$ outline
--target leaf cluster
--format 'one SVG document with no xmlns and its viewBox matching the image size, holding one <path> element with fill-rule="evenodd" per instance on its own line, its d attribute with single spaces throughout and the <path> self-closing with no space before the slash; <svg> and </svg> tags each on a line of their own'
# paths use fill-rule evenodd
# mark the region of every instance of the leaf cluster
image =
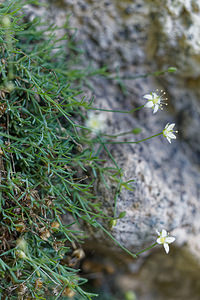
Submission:
<svg viewBox="0 0 200 300">
<path fill-rule="evenodd" d="M 97 74 L 99 70 L 81 69 L 75 65 L 74 55 L 78 56 L 66 23 L 65 34 L 57 39 L 56 31 L 60 29 L 53 25 L 48 26 L 36 18 L 32 21 L 25 21 L 23 5 L 29 3 L 37 4 L 37 1 L 17 1 L 5 1 L 0 7 L 0 40 L 1 44 L 0 49 L 1 56 L 0 67 L 0 224 L 0 294 L 3 299 L 57 299 L 75 296 L 79 298 L 91 299 L 92 295 L 86 292 L 80 287 L 86 280 L 78 275 L 78 266 L 81 257 L 76 254 L 81 250 L 85 233 L 80 229 L 80 225 L 84 223 L 97 227 L 96 219 L 104 218 L 110 220 L 104 213 L 95 198 L 93 188 L 93 183 L 99 172 L 103 173 L 102 161 L 98 155 L 94 153 L 93 143 L 81 145 L 80 130 L 85 119 L 84 107 L 88 106 L 81 94 L 80 87 L 88 77 Z M 64 225 L 62 215 L 68 215 L 68 223 Z M 89 176 L 92 168 L 94 176 Z"/>
</svg>

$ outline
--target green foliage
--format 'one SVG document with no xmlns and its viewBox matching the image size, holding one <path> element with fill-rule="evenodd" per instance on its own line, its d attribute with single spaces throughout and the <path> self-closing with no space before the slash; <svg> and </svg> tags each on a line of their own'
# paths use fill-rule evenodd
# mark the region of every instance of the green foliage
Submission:
<svg viewBox="0 0 200 300">
<path fill-rule="evenodd" d="M 91 68 L 83 69 L 76 65 L 79 52 L 69 34 L 68 28 L 66 23 L 64 36 L 57 38 L 55 32 L 59 29 L 52 25 L 48 27 L 37 18 L 32 21 L 25 21 L 23 14 L 23 4 L 34 3 L 38 1 L 5 1 L 0 7 L 0 39 L 1 43 L 0 50 L 1 55 L 0 68 L 0 161 L 1 167 L 0 178 L 0 299 L 66 299 L 74 295 L 75 299 L 92 299 L 92 295 L 84 291 L 81 286 L 86 280 L 80 277 L 76 266 L 68 264 L 69 258 L 74 255 L 74 250 L 80 250 L 86 234 L 80 228 L 81 224 L 86 223 L 90 226 L 103 229 L 99 222 L 103 218 L 109 222 L 113 217 L 117 218 L 116 211 L 117 195 L 123 185 L 128 187 L 128 183 L 123 183 L 121 179 L 122 173 L 102 141 L 96 150 L 95 139 L 91 139 L 85 135 L 84 122 L 89 105 L 81 95 L 81 86 L 87 83 L 88 77 L 100 74 L 107 74 L 105 69 L 95 70 Z M 94 183 L 97 177 L 104 178 L 105 174 L 115 180 L 118 186 L 115 198 L 115 211 L 113 216 L 106 216 L 103 211 L 94 194 Z M 106 151 L 109 159 L 113 162 L 113 167 L 108 168 L 104 167 L 104 162 L 101 158 L 102 151 Z M 67 225 L 62 223 L 62 215 L 67 215 Z"/>
<path fill-rule="evenodd" d="M 106 76 L 108 80 L 116 80 L 121 88 L 126 90 L 122 80 L 151 76 L 158 76 L 176 70 L 172 67 L 166 70 L 125 78 L 108 74 L 106 68 L 94 69 L 90 63 L 88 67 L 82 67 L 80 50 L 73 39 L 72 29 L 68 27 L 68 22 L 61 28 L 47 24 L 38 18 L 27 21 L 24 5 L 31 4 L 40 5 L 38 1 L 9 0 L 0 5 L 0 147 L 0 299 L 91 299 L 97 295 L 85 292 L 83 286 L 86 281 L 80 274 L 79 264 L 84 255 L 84 240 L 89 232 L 100 230 L 131 256 L 135 258 L 142 253 L 154 247 L 156 243 L 134 254 L 114 239 L 110 231 L 127 212 L 117 212 L 118 197 L 123 188 L 133 192 L 133 180 L 123 181 L 123 173 L 109 150 L 108 144 L 118 144 L 139 143 L 163 134 L 163 131 L 139 141 L 125 141 L 117 139 L 127 135 L 138 135 L 141 131 L 139 127 L 112 136 L 97 130 L 100 125 L 104 125 L 102 119 L 96 118 L 92 111 L 132 114 L 145 106 L 136 107 L 129 111 L 103 109 L 92 106 L 94 99 L 85 99 L 81 87 L 90 86 L 90 77 L 98 75 Z M 102 184 L 114 198 L 106 209 L 98 199 L 98 184 Z M 89 120 L 95 125 L 93 129 L 86 127 Z M 88 228 L 87 233 L 83 228 Z"/>
</svg>

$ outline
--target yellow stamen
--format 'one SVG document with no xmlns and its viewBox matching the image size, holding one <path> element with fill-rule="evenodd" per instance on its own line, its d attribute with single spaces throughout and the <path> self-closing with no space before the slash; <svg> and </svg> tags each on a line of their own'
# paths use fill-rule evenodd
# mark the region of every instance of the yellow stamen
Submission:
<svg viewBox="0 0 200 300">
<path fill-rule="evenodd" d="M 167 238 L 164 237 L 160 237 L 160 241 L 163 245 L 165 243 L 165 239 Z"/>
</svg>

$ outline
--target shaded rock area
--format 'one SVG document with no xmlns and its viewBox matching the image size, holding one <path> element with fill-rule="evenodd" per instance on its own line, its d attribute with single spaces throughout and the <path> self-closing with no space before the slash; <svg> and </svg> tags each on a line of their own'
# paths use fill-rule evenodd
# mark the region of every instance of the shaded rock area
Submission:
<svg viewBox="0 0 200 300">
<path fill-rule="evenodd" d="M 149 299 L 164 300 L 187 299 L 198 300 L 200 293 L 200 285 L 197 279 L 199 275 L 200 269 L 196 264 L 196 261 L 183 249 L 172 249 L 172 255 L 166 257 L 165 253 L 157 252 L 150 256 L 149 259 L 144 262 L 139 272 L 134 275 L 133 272 L 130 276 L 124 275 L 118 276 L 116 283 L 121 285 L 125 291 L 128 290 L 134 290 L 138 300 L 151 300 Z M 184 259 L 186 263 L 182 263 Z"/>
<path fill-rule="evenodd" d="M 108 125 L 107 132 L 112 133 L 123 132 L 138 127 L 143 128 L 140 136 L 127 136 L 127 140 L 133 140 L 147 137 L 160 132 L 168 122 L 175 122 L 179 132 L 177 141 L 173 141 L 171 145 L 161 136 L 140 144 L 108 146 L 113 156 L 119 165 L 124 171 L 126 180 L 134 179 L 134 192 L 123 190 L 119 196 L 117 206 L 118 212 L 126 211 L 126 216 L 117 223 L 112 232 L 116 239 L 130 250 L 135 252 L 154 242 L 156 238 L 155 230 L 165 228 L 176 236 L 176 246 L 181 248 L 184 244 L 189 254 L 185 254 L 184 250 L 176 249 L 167 259 L 163 254 L 156 253 L 146 260 L 138 273 L 129 279 L 130 285 L 138 291 L 138 299 L 198 299 L 199 287 L 192 282 L 199 276 L 192 266 L 200 260 L 200 206 L 199 197 L 200 193 L 199 170 L 200 138 L 199 132 L 200 118 L 200 107 L 199 103 L 200 93 L 200 45 L 199 41 L 200 27 L 200 1 L 190 0 L 175 1 L 169 0 L 155 1 L 145 0 L 127 1 L 111 0 L 98 1 L 86 0 L 49 1 L 50 6 L 48 12 L 49 19 L 58 24 L 64 23 L 66 15 L 71 15 L 69 22 L 72 28 L 78 28 L 76 39 L 80 46 L 85 52 L 85 64 L 93 63 L 97 68 L 107 65 L 110 72 L 123 78 L 123 80 L 113 80 L 98 78 L 91 81 L 96 107 L 127 110 L 146 103 L 142 96 L 157 88 L 166 90 L 169 100 L 169 106 L 163 111 L 153 115 L 151 110 L 146 108 L 132 115 L 111 113 L 108 117 Z M 142 77 L 134 80 L 130 77 L 167 68 L 171 66 L 179 68 L 177 74 L 170 74 L 159 77 Z M 100 200 L 112 209 L 113 205 L 113 194 L 107 191 L 99 184 Z M 99 236 L 96 242 L 97 249 L 110 242 Z M 174 288 L 179 285 L 175 282 L 181 281 L 184 290 Z M 140 281 L 145 282 L 144 288 L 139 291 L 139 285 Z M 170 295 L 166 292 L 171 283 Z M 183 265 L 188 266 L 185 270 L 181 269 Z M 191 263 L 193 253 L 195 262 Z M 120 275 L 118 280 L 122 282 Z"/>
<path fill-rule="evenodd" d="M 100 295 L 101 295 L 99 299 L 105 300 L 120 300 L 124 299 L 139 300 L 149 300 L 153 299 L 160 300 L 175 300 L 180 299 L 185 300 L 190 299 L 195 300 L 199 300 L 200 291 L 199 276 L 200 268 L 195 259 L 189 254 L 185 248 L 179 249 L 172 246 L 170 255 L 166 256 L 163 249 L 157 249 L 150 254 L 143 262 L 141 260 L 139 268 L 135 268 L 135 264 L 128 258 L 111 257 L 92 252 L 93 251 L 87 253 L 88 258 L 83 262 L 82 267 L 85 277 L 88 277 L 93 287 L 95 286 Z M 129 295 L 133 296 L 131 298 L 125 297 Z"/>
</svg>

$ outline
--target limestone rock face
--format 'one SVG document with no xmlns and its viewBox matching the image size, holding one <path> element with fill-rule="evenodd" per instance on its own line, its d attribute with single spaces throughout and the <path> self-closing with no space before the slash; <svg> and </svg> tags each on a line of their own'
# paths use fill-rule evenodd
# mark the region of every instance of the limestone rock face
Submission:
<svg viewBox="0 0 200 300">
<path fill-rule="evenodd" d="M 149 52 L 157 60 L 162 67 L 170 64 L 176 65 L 179 70 L 179 76 L 186 77 L 198 77 L 200 74 L 200 45 L 199 41 L 200 31 L 200 2 L 195 0 L 179 0 L 175 1 L 171 0 L 154 1 L 150 0 L 149 2 L 151 22 L 150 21 Z M 151 46 L 152 42 L 154 45 L 153 49 Z"/>
<path fill-rule="evenodd" d="M 124 179 L 127 181 L 132 179 L 136 180 L 133 184 L 134 191 L 123 189 L 118 198 L 117 206 L 118 208 L 118 213 L 125 211 L 127 215 L 118 221 L 116 226 L 112 230 L 113 235 L 125 246 L 135 252 L 153 243 L 157 237 L 156 231 L 165 228 L 176 236 L 176 244 L 180 246 L 186 243 L 192 253 L 195 253 L 199 258 L 199 238 L 195 239 L 199 234 L 200 227 L 199 214 L 200 205 L 198 200 L 200 188 L 199 181 L 199 170 L 192 164 L 191 159 L 192 151 L 184 140 L 173 141 L 170 145 L 163 135 L 140 144 L 116 145 L 107 145 L 113 156 L 118 164 L 124 171 Z M 138 118 L 132 116 L 112 114 L 111 125 L 109 120 L 109 131 L 111 127 L 114 132 L 123 132 L 139 126 L 142 130 L 140 137 L 144 138 L 156 133 L 160 132 L 167 122 L 173 120 L 171 116 L 165 112 L 161 112 L 153 117 L 152 110 L 146 109 L 138 114 Z M 102 83 L 102 87 L 99 80 L 99 89 L 96 90 L 97 96 L 97 102 L 100 98 L 99 106 L 108 107 L 109 102 L 112 109 L 129 107 L 130 103 L 124 104 L 124 97 L 117 92 L 116 86 L 114 95 L 109 85 Z M 104 186 L 99 186 L 102 201 L 110 204 L 111 208 L 113 204 L 113 193 L 106 190 Z M 137 88 L 144 92 L 145 83 L 137 81 L 133 88 L 136 94 Z M 126 140 L 137 140 L 139 136 L 129 135 Z M 140 96 L 138 93 L 137 97 L 139 100 Z M 118 98 L 118 104 L 115 103 Z"/>
<path fill-rule="evenodd" d="M 148 33 L 148 39 L 146 46 L 147 60 L 152 60 L 157 68 L 162 69 L 170 65 L 177 67 L 177 76 L 174 78 L 166 78 L 162 84 L 167 89 L 171 99 L 171 103 L 179 123 L 180 133 L 185 140 L 190 144 L 194 151 L 193 156 L 195 157 L 195 151 L 199 156 L 200 150 L 200 137 L 198 128 L 200 123 L 200 107 L 199 105 L 200 91 L 199 87 L 200 83 L 200 44 L 199 40 L 200 32 L 200 2 L 195 0 L 180 0 L 174 1 L 170 0 L 156 1 L 148 0 L 149 10 L 149 17 L 150 17 Z"/>
<path fill-rule="evenodd" d="M 92 62 L 96 66 L 108 66 L 109 71 L 124 78 L 123 82 L 119 80 L 97 79 L 93 81 L 95 101 L 95 106 L 116 109 L 130 109 L 146 103 L 142 96 L 157 88 L 166 90 L 169 100 L 169 106 L 165 111 L 152 115 L 151 109 L 145 108 L 135 115 L 112 114 L 108 131 L 114 133 L 126 131 L 136 127 L 142 128 L 141 136 L 129 136 L 129 140 L 146 137 L 161 132 L 167 122 L 175 122 L 179 131 L 178 140 L 173 141 L 171 145 L 161 136 L 140 144 L 108 146 L 117 163 L 124 169 L 126 179 L 135 179 L 133 192 L 124 190 L 119 196 L 117 206 L 118 212 L 126 211 L 126 216 L 118 222 L 112 231 L 117 240 L 134 252 L 154 242 L 156 238 L 155 230 L 165 228 L 177 237 L 177 245 L 187 244 L 190 252 L 194 253 L 200 258 L 200 241 L 199 237 L 200 227 L 199 215 L 200 208 L 199 197 L 200 193 L 199 172 L 200 134 L 199 136 L 200 112 L 199 100 L 200 92 L 199 88 L 200 78 L 200 2 L 193 0 L 157 0 L 153 1 L 147 0 L 126 1 L 112 0 L 93 1 L 89 0 L 64 0 L 62 1 L 49 1 L 50 5 L 48 16 L 53 22 L 60 24 L 65 21 L 65 15 L 71 15 L 69 22 L 72 28 L 78 28 L 76 39 L 85 53 L 85 64 Z M 167 75 L 163 77 L 151 77 L 141 76 L 135 80 L 131 79 L 139 74 L 143 74 L 165 68 L 171 66 L 178 67 L 177 75 Z M 107 201 L 112 208 L 113 202 L 112 193 L 107 193 L 103 187 L 99 186 L 99 192 L 103 201 Z M 121 91 L 124 83 L 126 92 Z"/>
</svg>

